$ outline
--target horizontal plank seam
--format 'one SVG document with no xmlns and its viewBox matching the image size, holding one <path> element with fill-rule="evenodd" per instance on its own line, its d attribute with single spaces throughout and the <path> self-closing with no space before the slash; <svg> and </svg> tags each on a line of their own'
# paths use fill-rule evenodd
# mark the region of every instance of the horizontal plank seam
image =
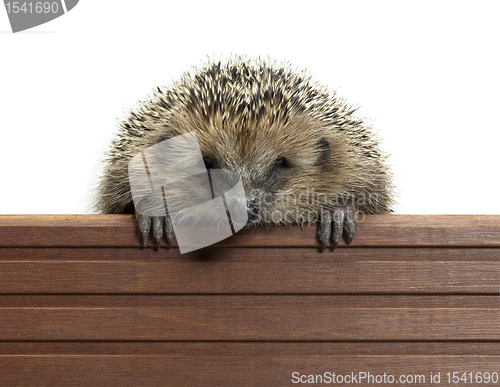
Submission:
<svg viewBox="0 0 500 387">
<path fill-rule="evenodd" d="M 317 344 L 333 343 L 337 344 L 344 343 L 348 344 L 351 343 L 355 344 L 366 343 L 391 343 L 408 344 L 429 343 L 433 344 L 446 343 L 446 344 L 453 343 L 500 343 L 500 339 L 498 340 L 458 339 L 442 340 L 413 340 L 361 339 L 359 340 L 0 340 L 0 344 L 21 343 L 48 343 L 52 344 L 59 343 L 63 344 L 73 343 L 77 344 L 86 343 L 92 343 L 96 344 L 103 343 L 112 343 L 116 344 L 121 343 L 176 343 L 182 344 L 191 343 L 220 343 L 225 344 L 252 343 L 263 343 L 298 344 L 305 343 L 310 344 L 319 343 Z"/>
<path fill-rule="evenodd" d="M 463 292 L 411 292 L 399 292 L 395 293 L 389 292 L 375 292 L 325 293 L 233 293 L 229 292 L 223 293 L 159 293 L 58 293 L 0 293 L 0 297 L 38 296 L 42 297 L 47 296 L 94 296 L 98 297 L 113 296 L 136 297 L 159 296 L 197 296 L 201 297 L 240 296 L 265 297 L 284 297 L 288 296 L 292 297 L 338 296 L 365 296 L 369 297 L 386 296 L 411 296 L 420 297 L 438 296 L 443 297 L 466 296 L 475 297 L 488 296 L 488 297 L 500 295 L 500 284 L 498 292 L 489 292 L 479 293 L 473 292 L 469 293 Z M 500 308 L 500 299 L 499 306 Z"/>
<path fill-rule="evenodd" d="M 339 245 L 336 249 L 388 249 L 427 249 L 431 248 L 440 249 L 500 249 L 500 245 L 496 244 L 486 245 L 440 244 L 441 245 L 431 244 L 399 245 L 392 244 L 378 244 L 356 245 Z M 21 245 L 0 245 L 0 249 L 31 249 L 35 248 L 40 249 L 115 249 L 146 250 L 156 251 L 156 246 L 149 246 L 146 248 L 136 246 L 124 245 L 103 246 L 103 245 L 38 245 L 30 245 L 25 244 Z M 269 244 L 260 246 L 242 244 L 242 245 L 215 246 L 220 249 L 232 249 L 237 250 L 242 248 L 259 250 L 281 248 L 279 249 L 294 250 L 300 248 L 305 248 L 313 250 L 318 250 L 318 254 L 324 254 L 333 253 L 330 251 L 320 252 L 318 246 L 309 244 L 291 246 L 279 244 L 273 245 Z M 168 253 L 169 250 L 163 246 L 157 254 Z M 178 250 L 178 247 L 174 246 L 171 250 Z"/>
</svg>

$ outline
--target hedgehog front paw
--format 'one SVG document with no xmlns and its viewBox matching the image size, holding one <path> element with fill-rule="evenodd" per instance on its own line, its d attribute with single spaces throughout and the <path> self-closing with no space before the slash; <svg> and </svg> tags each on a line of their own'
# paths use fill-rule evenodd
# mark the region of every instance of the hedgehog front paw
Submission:
<svg viewBox="0 0 500 387">
<path fill-rule="evenodd" d="M 168 244 L 168 248 L 172 248 L 172 240 L 174 235 L 174 231 L 169 215 L 163 216 L 149 216 L 145 215 L 135 212 L 135 214 L 138 225 L 139 230 L 142 237 L 142 242 L 144 247 L 147 247 L 147 239 L 150 232 L 152 230 L 153 237 L 156 243 L 157 249 L 158 251 L 160 249 L 161 239 L 164 235 Z"/>
<path fill-rule="evenodd" d="M 355 210 L 351 208 L 341 208 L 333 211 L 329 210 L 322 210 L 321 217 L 318 227 L 318 236 L 322 246 L 321 245 L 322 252 L 326 249 L 329 239 L 332 238 L 332 250 L 335 250 L 343 234 L 347 244 L 351 243 L 356 230 L 356 223 L 357 223 Z"/>
</svg>

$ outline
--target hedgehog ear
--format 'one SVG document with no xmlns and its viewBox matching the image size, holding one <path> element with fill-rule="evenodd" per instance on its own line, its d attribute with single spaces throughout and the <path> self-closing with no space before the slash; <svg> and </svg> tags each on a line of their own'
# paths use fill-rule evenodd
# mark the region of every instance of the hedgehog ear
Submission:
<svg viewBox="0 0 500 387">
<path fill-rule="evenodd" d="M 330 145 L 329 141 L 325 138 L 321 138 L 317 143 L 316 146 L 318 150 L 318 154 L 319 156 L 316 165 L 321 165 L 325 164 L 328 159 L 329 154 L 330 150 Z"/>
</svg>

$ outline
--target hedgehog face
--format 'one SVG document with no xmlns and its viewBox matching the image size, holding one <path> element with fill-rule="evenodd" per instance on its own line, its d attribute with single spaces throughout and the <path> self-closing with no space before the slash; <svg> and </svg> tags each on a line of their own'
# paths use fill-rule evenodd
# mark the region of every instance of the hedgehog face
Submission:
<svg viewBox="0 0 500 387">
<path fill-rule="evenodd" d="M 299 119 L 286 128 L 280 127 L 272 128 L 255 124 L 253 128 L 234 128 L 223 130 L 199 130 L 197 134 L 206 169 L 226 169 L 238 172 L 242 179 L 246 195 L 246 204 L 250 223 L 257 224 L 261 223 L 287 224 L 304 220 L 316 221 L 318 209 L 314 196 L 322 191 L 326 194 L 336 188 L 335 183 L 325 185 L 317 178 L 332 168 L 333 156 L 331 150 L 329 134 L 310 123 L 306 124 Z M 237 131 L 246 132 L 246 136 L 238 135 Z"/>
</svg>

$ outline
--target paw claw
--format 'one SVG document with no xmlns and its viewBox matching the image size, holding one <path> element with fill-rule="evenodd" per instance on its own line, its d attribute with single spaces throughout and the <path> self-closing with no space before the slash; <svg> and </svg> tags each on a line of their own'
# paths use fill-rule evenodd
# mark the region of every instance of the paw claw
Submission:
<svg viewBox="0 0 500 387">
<path fill-rule="evenodd" d="M 335 210 L 333 214 L 332 227 L 332 239 L 336 247 L 342 236 L 344 220 L 344 212 L 341 210 Z"/>
<path fill-rule="evenodd" d="M 336 249 L 341 238 L 344 236 L 347 244 L 350 244 L 354 236 L 356 229 L 356 223 L 357 221 L 354 210 L 350 208 L 341 208 L 333 211 L 329 210 L 323 210 L 321 214 L 321 218 L 318 229 L 318 235 L 323 251 L 325 250 L 329 239 L 331 238 L 332 242 L 332 251 Z"/>
<path fill-rule="evenodd" d="M 356 228 L 356 222 L 355 215 L 353 211 L 348 211 L 346 214 L 344 221 L 344 226 L 343 224 L 344 229 L 345 239 L 347 244 L 350 244 L 355 234 Z"/>
<path fill-rule="evenodd" d="M 168 249 L 170 249 L 172 247 L 173 243 L 174 230 L 169 216 L 168 213 L 164 219 L 165 236 L 168 244 Z"/>
<path fill-rule="evenodd" d="M 331 232 L 331 216 L 330 211 L 326 210 L 322 212 L 318 230 L 318 236 L 320 241 L 322 245 L 322 251 L 326 250 L 327 245 L 329 238 L 330 240 Z"/>
<path fill-rule="evenodd" d="M 338 244 L 338 241 L 332 241 L 332 251 L 333 251 L 337 248 Z"/>
<path fill-rule="evenodd" d="M 164 230 L 164 222 L 163 217 L 157 216 L 156 216 L 152 218 L 152 230 L 154 239 L 156 242 L 157 246 L 157 250 L 161 249 L 160 248 L 161 238 L 163 236 Z"/>
<path fill-rule="evenodd" d="M 150 231 L 151 227 L 151 217 L 149 216 L 145 216 L 141 214 L 136 212 L 136 218 L 138 225 L 142 238 L 142 242 L 144 247 L 147 247 L 147 237 Z"/>
<path fill-rule="evenodd" d="M 147 242 L 148 234 L 151 232 L 156 245 L 156 250 L 160 250 L 161 242 L 162 237 L 165 236 L 168 244 L 168 248 L 172 247 L 172 239 L 174 235 L 174 230 L 169 216 L 147 216 L 136 212 L 135 214 L 142 241 L 143 246 L 147 248 Z"/>
<path fill-rule="evenodd" d="M 350 234 L 346 234 L 345 239 L 346 243 L 349 244 L 351 243 L 354 236 L 353 234 L 349 235 Z"/>
</svg>

